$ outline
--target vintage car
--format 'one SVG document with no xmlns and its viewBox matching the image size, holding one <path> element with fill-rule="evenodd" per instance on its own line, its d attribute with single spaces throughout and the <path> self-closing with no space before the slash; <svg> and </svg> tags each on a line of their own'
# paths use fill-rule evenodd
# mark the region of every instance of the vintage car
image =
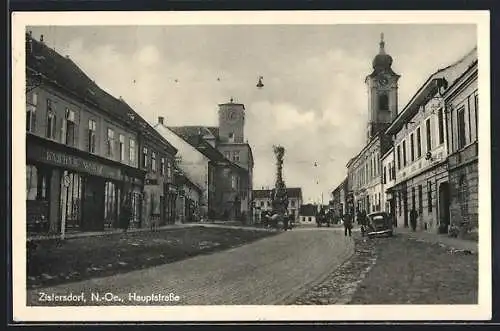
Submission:
<svg viewBox="0 0 500 331">
<path fill-rule="evenodd" d="M 366 230 L 365 230 L 368 237 L 385 236 L 393 236 L 393 226 L 392 221 L 388 213 L 384 212 L 375 212 L 367 215 L 368 220 Z"/>
</svg>

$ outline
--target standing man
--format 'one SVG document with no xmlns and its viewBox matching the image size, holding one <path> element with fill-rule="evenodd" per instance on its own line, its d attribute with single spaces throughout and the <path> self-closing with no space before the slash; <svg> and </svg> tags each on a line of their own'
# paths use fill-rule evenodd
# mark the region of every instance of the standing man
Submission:
<svg viewBox="0 0 500 331">
<path fill-rule="evenodd" d="M 410 212 L 410 220 L 412 231 L 414 232 L 416 231 L 417 223 L 418 212 L 414 209 L 416 208 L 412 208 L 412 210 Z"/>
<path fill-rule="evenodd" d="M 346 214 L 343 221 L 344 227 L 345 237 L 346 235 L 347 237 L 348 233 L 350 238 L 352 235 L 352 217 L 350 214 Z"/>
</svg>

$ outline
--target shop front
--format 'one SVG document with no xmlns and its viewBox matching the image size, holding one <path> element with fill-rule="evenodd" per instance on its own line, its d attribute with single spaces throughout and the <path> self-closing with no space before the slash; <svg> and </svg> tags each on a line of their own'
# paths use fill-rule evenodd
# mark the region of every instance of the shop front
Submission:
<svg viewBox="0 0 500 331">
<path fill-rule="evenodd" d="M 128 172 L 135 176 L 132 181 L 138 186 L 142 185 L 141 174 L 134 171 L 136 169 L 60 144 L 28 134 L 26 147 L 27 191 L 27 225 L 28 233 L 64 233 L 76 231 L 100 231 L 110 228 L 115 228 L 119 226 L 118 222 L 121 202 L 128 186 L 123 173 Z"/>
</svg>

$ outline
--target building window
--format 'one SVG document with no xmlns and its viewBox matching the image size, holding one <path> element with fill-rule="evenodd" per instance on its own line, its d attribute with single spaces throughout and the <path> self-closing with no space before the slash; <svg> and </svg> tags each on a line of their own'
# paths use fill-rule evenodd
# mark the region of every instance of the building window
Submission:
<svg viewBox="0 0 500 331">
<path fill-rule="evenodd" d="M 230 142 L 234 142 L 234 133 L 232 132 L 230 132 L 228 136 Z"/>
<path fill-rule="evenodd" d="M 96 122 L 93 120 L 89 120 L 88 123 L 88 151 L 91 153 L 95 153 L 96 151 Z"/>
<path fill-rule="evenodd" d="M 457 121 L 458 129 L 458 147 L 459 149 L 463 148 L 466 144 L 466 140 L 465 121 L 465 109 L 463 106 L 458 112 L 458 117 Z"/>
<path fill-rule="evenodd" d="M 267 207 L 270 207 L 271 205 L 270 201 L 267 201 Z"/>
<path fill-rule="evenodd" d="M 474 111 L 475 119 L 476 139 L 477 141 L 478 133 L 478 94 L 475 94 L 474 96 L 475 112 Z"/>
<path fill-rule="evenodd" d="M 233 151 L 233 156 L 232 160 L 235 162 L 239 162 L 240 160 L 240 152 L 238 151 Z"/>
<path fill-rule="evenodd" d="M 168 179 L 171 179 L 172 177 L 172 164 L 169 160 L 167 163 L 167 175 Z"/>
<path fill-rule="evenodd" d="M 386 166 L 384 166 L 383 171 L 383 184 L 386 184 L 387 180 L 387 170 Z"/>
<path fill-rule="evenodd" d="M 30 132 L 34 132 L 35 131 L 36 123 L 36 110 L 38 103 L 38 94 L 36 93 L 32 93 L 31 98 L 31 103 L 27 104 L 26 121 L 26 131 Z"/>
<path fill-rule="evenodd" d="M 129 140 L 129 160 L 132 165 L 135 165 L 135 140 L 131 138 Z"/>
<path fill-rule="evenodd" d="M 431 129 L 431 125 L 430 118 L 426 120 L 426 138 L 427 148 L 427 152 L 431 151 L 432 146 Z"/>
<path fill-rule="evenodd" d="M 36 166 L 32 165 L 26 165 L 26 200 L 43 200 L 47 198 L 47 185 L 48 181 L 47 174 L 40 171 Z"/>
<path fill-rule="evenodd" d="M 291 200 L 291 207 L 295 207 L 295 200 Z"/>
<path fill-rule="evenodd" d="M 264 201 L 261 201 L 260 204 L 261 207 L 264 207 Z"/>
<path fill-rule="evenodd" d="M 165 159 L 163 156 L 161 159 L 161 165 L 160 172 L 163 177 L 166 174 Z"/>
<path fill-rule="evenodd" d="M 237 188 L 237 180 L 236 175 L 232 175 L 231 178 L 231 186 L 233 190 L 236 190 Z"/>
<path fill-rule="evenodd" d="M 410 136 L 410 151 L 411 161 L 413 162 L 415 159 L 414 141 L 414 136 L 413 132 Z"/>
<path fill-rule="evenodd" d="M 151 169 L 154 173 L 157 169 L 156 164 L 156 154 L 153 150 L 152 152 L 151 157 Z"/>
<path fill-rule="evenodd" d="M 439 144 L 443 144 L 444 142 L 444 131 L 443 112 L 443 108 L 440 108 L 438 112 L 438 119 L 439 137 Z"/>
<path fill-rule="evenodd" d="M 411 190 L 412 194 L 412 209 L 415 210 L 416 208 L 416 200 L 415 187 L 413 186 Z"/>
<path fill-rule="evenodd" d="M 379 106 L 379 110 L 385 111 L 389 110 L 389 102 L 388 95 L 386 94 L 381 94 L 380 96 L 379 94 L 378 100 Z"/>
<path fill-rule="evenodd" d="M 62 131 L 62 142 L 70 146 L 74 146 L 75 142 L 75 136 L 76 128 L 75 119 L 75 115 L 74 111 L 70 110 L 71 109 L 66 108 L 65 113 L 65 118 L 63 122 Z"/>
<path fill-rule="evenodd" d="M 423 196 L 422 185 L 418 185 L 418 191 L 419 207 L 419 214 L 420 216 L 423 212 Z"/>
<path fill-rule="evenodd" d="M 417 158 L 420 158 L 421 156 L 422 151 L 421 148 L 421 133 L 420 128 L 421 127 L 417 128 L 417 132 L 416 136 L 417 142 Z"/>
<path fill-rule="evenodd" d="M 113 157 L 114 153 L 114 138 L 115 140 L 114 134 L 114 130 L 113 130 L 110 128 L 108 128 L 107 133 L 107 156 L 112 157 Z"/>
<path fill-rule="evenodd" d="M 230 152 L 228 151 L 224 151 L 224 155 L 226 159 L 230 160 Z"/>
<path fill-rule="evenodd" d="M 402 169 L 401 168 L 401 154 L 400 145 L 398 145 L 397 148 L 397 160 L 398 170 Z"/>
<path fill-rule="evenodd" d="M 404 140 L 402 144 L 402 150 L 403 162 L 403 166 L 404 168 L 407 164 L 406 149 L 406 141 Z"/>
<path fill-rule="evenodd" d="M 431 213 L 433 209 L 432 194 L 432 185 L 431 181 L 428 181 L 427 184 L 427 195 L 428 213 Z"/>
<path fill-rule="evenodd" d="M 120 134 L 119 137 L 119 149 L 120 161 L 124 161 L 125 159 L 125 139 L 124 135 Z"/>
<path fill-rule="evenodd" d="M 147 168 L 148 164 L 148 151 L 147 147 L 144 147 L 143 150 L 143 165 L 142 163 L 143 168 Z"/>
<path fill-rule="evenodd" d="M 48 99 L 47 100 L 47 122 L 46 137 L 50 139 L 55 139 L 55 135 L 56 117 L 52 100 Z"/>
</svg>

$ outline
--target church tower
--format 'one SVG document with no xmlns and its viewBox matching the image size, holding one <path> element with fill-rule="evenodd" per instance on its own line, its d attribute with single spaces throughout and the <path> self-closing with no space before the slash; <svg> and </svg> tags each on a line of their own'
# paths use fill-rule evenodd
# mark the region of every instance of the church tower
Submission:
<svg viewBox="0 0 500 331">
<path fill-rule="evenodd" d="M 223 104 L 219 104 L 219 109 L 218 113 L 219 121 L 219 138 L 221 142 L 226 143 L 244 143 L 244 135 L 245 113 L 245 109 L 244 104 L 234 103 L 232 97 L 230 101 L 231 102 Z"/>
<path fill-rule="evenodd" d="M 382 32 L 379 47 L 379 52 L 374 58 L 372 62 L 373 72 L 365 78 L 365 82 L 367 86 L 368 94 L 368 101 L 369 117 L 367 131 L 367 141 L 369 141 L 379 132 L 387 128 L 388 126 L 397 115 L 398 99 L 398 82 L 400 75 L 396 74 L 391 68 L 393 60 L 391 56 L 385 52 L 385 47 L 384 36 Z"/>
</svg>

